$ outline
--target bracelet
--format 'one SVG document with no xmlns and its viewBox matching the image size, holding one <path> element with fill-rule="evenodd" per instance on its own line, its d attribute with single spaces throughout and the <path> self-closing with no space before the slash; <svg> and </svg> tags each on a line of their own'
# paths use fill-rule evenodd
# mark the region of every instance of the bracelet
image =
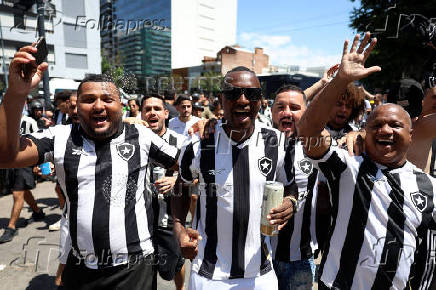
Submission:
<svg viewBox="0 0 436 290">
<path fill-rule="evenodd" d="M 289 199 L 293 206 L 293 212 L 297 212 L 298 210 L 298 200 L 293 196 L 286 196 L 283 198 Z"/>
</svg>

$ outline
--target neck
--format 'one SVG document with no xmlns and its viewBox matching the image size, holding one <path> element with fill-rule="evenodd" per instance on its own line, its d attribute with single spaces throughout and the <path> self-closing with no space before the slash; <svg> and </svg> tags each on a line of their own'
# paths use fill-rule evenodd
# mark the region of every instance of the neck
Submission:
<svg viewBox="0 0 436 290">
<path fill-rule="evenodd" d="M 155 132 L 158 136 L 162 137 L 166 132 L 166 130 L 167 130 L 165 126 L 163 126 L 163 128 L 159 131 L 161 132 Z"/>
<path fill-rule="evenodd" d="M 189 121 L 191 119 L 191 115 L 187 116 L 189 117 L 183 117 L 179 116 L 179 120 L 185 123 Z"/>
<path fill-rule="evenodd" d="M 242 130 L 234 130 L 230 125 L 226 124 L 223 123 L 223 128 L 226 133 L 229 137 L 230 139 L 238 143 L 240 143 L 244 141 L 250 137 L 253 134 L 254 130 L 254 126 L 251 126 L 250 128 Z"/>
</svg>

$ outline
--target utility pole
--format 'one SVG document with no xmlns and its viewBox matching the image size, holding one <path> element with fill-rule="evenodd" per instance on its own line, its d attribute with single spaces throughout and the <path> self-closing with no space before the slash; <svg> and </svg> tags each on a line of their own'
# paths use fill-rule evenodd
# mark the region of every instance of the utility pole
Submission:
<svg viewBox="0 0 436 290">
<path fill-rule="evenodd" d="M 45 12 L 44 5 L 44 0 L 36 0 L 37 6 L 37 23 L 38 33 L 39 37 L 45 37 L 45 31 L 44 16 Z M 49 74 L 47 69 L 44 73 L 43 78 L 43 87 L 45 103 L 46 106 L 51 103 L 50 97 L 49 84 Z M 43 61 L 47 61 L 47 57 L 46 59 Z"/>
<path fill-rule="evenodd" d="M 0 37 L 2 53 L 2 63 L 3 73 L 5 84 L 5 89 L 9 88 L 8 87 L 8 71 L 6 67 L 5 59 L 4 46 L 4 41 L 2 31 L 1 16 L 0 18 Z"/>
</svg>

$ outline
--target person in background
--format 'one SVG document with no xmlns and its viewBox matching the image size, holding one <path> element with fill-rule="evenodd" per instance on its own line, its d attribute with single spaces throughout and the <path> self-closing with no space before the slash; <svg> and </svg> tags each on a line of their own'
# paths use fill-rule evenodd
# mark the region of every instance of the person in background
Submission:
<svg viewBox="0 0 436 290">
<path fill-rule="evenodd" d="M 20 216 L 21 211 L 23 207 L 24 201 L 30 206 L 33 212 L 32 214 L 31 221 L 44 221 L 45 215 L 41 208 L 37 204 L 31 190 L 36 187 L 34 172 L 36 173 L 36 168 L 30 167 L 26 167 L 24 168 L 16 168 L 12 169 L 14 182 L 12 187 L 13 201 L 13 205 L 9 222 L 7 227 L 0 238 L 0 243 L 4 243 L 12 241 L 14 237 L 18 234 L 18 230 L 16 226 L 17 221 Z M 23 115 L 21 119 L 20 128 L 20 135 L 30 134 L 39 131 L 36 121 L 30 117 Z"/>
<path fill-rule="evenodd" d="M 259 114 L 264 116 L 270 122 L 272 122 L 272 115 L 270 107 L 268 105 L 268 101 L 267 99 L 263 99 L 262 101 L 261 108 Z"/>
<path fill-rule="evenodd" d="M 67 113 L 68 115 L 68 108 L 67 101 L 72 93 L 73 92 L 69 90 L 65 90 L 55 94 L 54 102 L 56 109 L 53 116 L 54 122 L 55 125 L 62 124 L 62 125 L 66 124 L 66 120 L 68 119 Z"/>
<path fill-rule="evenodd" d="M 129 110 L 124 114 L 123 119 L 128 118 L 132 118 L 141 119 L 140 108 L 139 100 L 136 98 L 128 100 L 127 107 L 128 105 Z"/>
<path fill-rule="evenodd" d="M 192 115 L 201 119 L 202 117 L 203 111 L 204 113 L 204 108 L 202 104 L 199 102 L 195 102 L 192 106 Z"/>
<path fill-rule="evenodd" d="M 175 106 L 174 105 L 176 95 L 176 91 L 174 90 L 165 90 L 164 93 L 164 95 L 166 106 L 168 110 L 169 114 L 166 122 L 166 126 L 168 126 L 168 122 L 169 120 L 178 116 L 178 112 Z"/>
<path fill-rule="evenodd" d="M 189 136 L 188 131 L 190 127 L 201 119 L 195 116 L 192 116 L 192 97 L 186 94 L 182 94 L 178 96 L 178 97 L 175 103 L 174 103 L 176 107 L 179 114 L 178 117 L 173 118 L 169 122 L 169 128 L 179 134 L 186 136 Z"/>
</svg>

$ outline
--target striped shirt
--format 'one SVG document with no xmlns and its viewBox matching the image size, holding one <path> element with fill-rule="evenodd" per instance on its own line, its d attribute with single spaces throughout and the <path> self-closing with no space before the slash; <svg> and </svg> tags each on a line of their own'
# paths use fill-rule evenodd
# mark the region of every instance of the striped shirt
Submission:
<svg viewBox="0 0 436 290">
<path fill-rule="evenodd" d="M 286 172 L 293 172 L 295 182 L 298 189 L 298 194 L 299 206 L 298 210 L 279 233 L 279 235 L 271 238 L 271 242 L 273 251 L 273 259 L 285 262 L 296 261 L 310 258 L 318 248 L 316 236 L 316 212 L 317 190 L 317 181 L 318 171 L 304 154 L 301 142 L 295 143 L 291 141 L 286 151 L 285 162 L 285 167 L 292 166 L 294 168 L 286 168 Z"/>
<path fill-rule="evenodd" d="M 327 179 L 333 203 L 333 220 L 326 249 L 320 267 L 320 279 L 326 285 L 335 289 L 404 289 L 411 273 L 411 266 L 414 261 L 414 256 L 420 237 L 424 237 L 429 228 L 435 229 L 436 225 L 434 219 L 435 214 L 434 199 L 436 180 L 423 172 L 408 161 L 401 168 L 389 169 L 372 161 L 366 156 L 349 157 L 347 151 L 331 146 L 328 152 L 320 160 L 313 160 L 315 166 L 321 170 Z"/>
<path fill-rule="evenodd" d="M 261 210 L 264 186 L 267 181 L 281 181 L 285 186 L 292 183 L 291 174 L 285 172 L 284 165 L 284 145 L 279 144 L 280 132 L 274 129 L 256 126 L 252 136 L 241 143 L 237 143 L 230 139 L 222 127 L 220 121 L 215 128 L 215 133 L 207 139 L 199 141 L 195 139 L 183 146 L 179 161 L 181 165 L 180 170 L 181 178 L 188 183 L 199 178 L 199 194 L 195 216 L 193 224 L 203 238 L 198 244 L 199 252 L 192 264 L 192 270 L 204 277 L 215 280 L 222 280 L 238 278 L 252 278 L 269 272 L 272 268 L 268 254 L 271 249 L 269 239 L 260 234 Z"/>
<path fill-rule="evenodd" d="M 20 128 L 20 135 L 26 134 L 30 134 L 38 131 L 38 128 L 37 123 L 33 118 L 23 115 L 21 119 Z"/>
<path fill-rule="evenodd" d="M 144 191 L 145 187 L 148 164 L 151 159 L 167 169 L 175 164 L 178 150 L 174 147 L 169 145 L 149 129 L 139 125 L 122 124 L 115 136 L 106 142 L 97 143 L 85 137 L 84 133 L 79 125 L 57 125 L 41 132 L 28 135 L 37 146 L 39 157 L 38 164 L 49 161 L 54 163 L 59 183 L 67 198 L 67 212 L 69 228 L 69 237 L 74 255 L 84 258 L 87 267 L 94 269 L 107 267 L 127 263 L 130 255 L 147 255 L 153 253 L 151 238 L 152 233 L 153 213 L 151 208 L 152 198 Z"/>
<path fill-rule="evenodd" d="M 166 228 L 173 225 L 173 221 L 171 211 L 171 201 L 170 194 L 172 193 L 167 193 L 163 199 L 158 198 L 156 208 L 156 217 L 157 215 L 156 225 L 162 227 Z M 185 136 L 178 134 L 172 130 L 167 128 L 165 132 L 161 137 L 164 140 L 170 145 L 175 147 L 180 150 L 186 138 Z M 153 168 L 160 167 L 150 162 L 149 167 L 149 174 L 147 174 L 147 179 L 148 177 L 147 188 L 149 194 L 153 194 L 153 187 L 152 183 L 154 183 L 153 176 Z M 177 172 L 170 170 L 165 170 L 165 176 L 177 176 Z"/>
</svg>

